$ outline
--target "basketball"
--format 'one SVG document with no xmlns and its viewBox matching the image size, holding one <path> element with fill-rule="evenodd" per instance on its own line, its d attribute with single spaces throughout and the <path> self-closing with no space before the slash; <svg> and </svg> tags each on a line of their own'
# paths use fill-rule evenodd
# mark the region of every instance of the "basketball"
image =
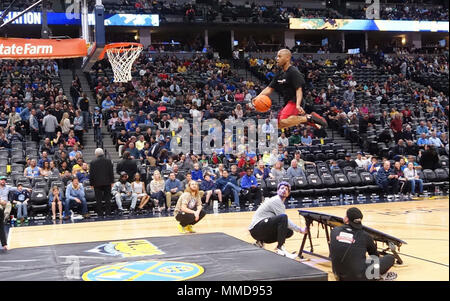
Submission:
<svg viewBox="0 0 450 301">
<path fill-rule="evenodd" d="M 256 111 L 261 112 L 267 112 L 271 107 L 272 103 L 270 97 L 269 97 L 265 95 L 259 95 L 261 96 L 257 96 L 253 101 L 253 104 Z"/>
</svg>

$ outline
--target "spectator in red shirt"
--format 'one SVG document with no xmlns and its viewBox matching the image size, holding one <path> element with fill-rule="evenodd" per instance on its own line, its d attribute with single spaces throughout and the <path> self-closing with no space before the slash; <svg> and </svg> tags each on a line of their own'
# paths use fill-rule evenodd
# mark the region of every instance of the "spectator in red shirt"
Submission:
<svg viewBox="0 0 450 301">
<path fill-rule="evenodd" d="M 403 122 L 405 123 L 412 122 L 412 112 L 409 108 L 408 106 L 405 106 L 404 110 L 401 112 L 403 116 Z"/>
<path fill-rule="evenodd" d="M 138 0 L 135 4 L 135 8 L 139 14 L 140 11 L 141 13 L 143 9 L 143 4 L 139 1 Z"/>
<path fill-rule="evenodd" d="M 235 101 L 240 102 L 242 102 L 244 99 L 244 94 L 239 91 L 241 90 L 237 89 L 235 94 L 234 97 Z"/>
<path fill-rule="evenodd" d="M 186 17 L 189 22 L 194 21 L 195 15 L 195 10 L 191 7 L 193 6 L 189 7 L 186 11 Z"/>
<path fill-rule="evenodd" d="M 254 166 L 256 162 L 255 157 L 249 157 L 244 154 L 246 153 L 242 153 L 238 161 L 238 168 L 244 168 L 250 166 Z"/>
<path fill-rule="evenodd" d="M 390 127 L 392 130 L 394 135 L 394 139 L 396 143 L 397 143 L 400 138 L 401 140 L 402 134 L 402 130 L 403 122 L 401 116 L 402 115 L 398 113 L 397 115 L 396 113 L 394 119 L 391 120 Z"/>
</svg>

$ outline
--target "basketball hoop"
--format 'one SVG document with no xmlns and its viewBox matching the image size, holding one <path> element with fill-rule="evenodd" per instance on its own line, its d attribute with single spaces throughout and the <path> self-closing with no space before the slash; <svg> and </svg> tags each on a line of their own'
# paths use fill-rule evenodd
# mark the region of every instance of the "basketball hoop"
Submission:
<svg viewBox="0 0 450 301">
<path fill-rule="evenodd" d="M 99 57 L 99 60 L 103 60 L 105 52 L 112 67 L 114 75 L 114 82 L 129 82 L 132 78 L 131 73 L 131 69 L 134 62 L 138 57 L 143 49 L 143 45 L 139 43 L 114 43 L 105 46 L 102 52 Z"/>
</svg>

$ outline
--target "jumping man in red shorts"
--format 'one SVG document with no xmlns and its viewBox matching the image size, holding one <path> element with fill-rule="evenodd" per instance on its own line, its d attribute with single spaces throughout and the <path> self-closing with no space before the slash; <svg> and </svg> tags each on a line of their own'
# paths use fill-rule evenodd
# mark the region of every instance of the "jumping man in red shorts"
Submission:
<svg viewBox="0 0 450 301">
<path fill-rule="evenodd" d="M 285 102 L 285 106 L 281 110 L 278 115 L 278 126 L 280 129 L 292 127 L 304 123 L 309 123 L 318 128 L 327 127 L 327 121 L 322 117 L 316 113 L 306 114 L 301 105 L 303 97 L 303 92 L 302 88 L 305 83 L 304 76 L 296 67 L 291 65 L 291 52 L 287 49 L 281 49 L 277 54 L 276 60 L 278 66 L 282 68 L 280 72 L 276 74 L 272 81 L 260 94 L 268 96 L 274 91 L 280 94 L 283 98 Z"/>
</svg>

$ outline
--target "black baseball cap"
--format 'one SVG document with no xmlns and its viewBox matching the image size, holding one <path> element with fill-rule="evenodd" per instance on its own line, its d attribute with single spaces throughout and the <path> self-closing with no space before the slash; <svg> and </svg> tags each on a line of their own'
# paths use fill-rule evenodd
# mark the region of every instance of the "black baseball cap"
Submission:
<svg viewBox="0 0 450 301">
<path fill-rule="evenodd" d="M 124 176 L 128 176 L 128 175 L 125 171 L 121 171 L 123 172 L 120 172 L 120 177 Z"/>
<path fill-rule="evenodd" d="M 362 229 L 362 221 L 363 215 L 361 211 L 357 208 L 356 207 L 352 207 L 347 210 L 346 215 L 349 220 L 349 224 L 352 225 L 350 226 L 356 229 Z"/>
</svg>

